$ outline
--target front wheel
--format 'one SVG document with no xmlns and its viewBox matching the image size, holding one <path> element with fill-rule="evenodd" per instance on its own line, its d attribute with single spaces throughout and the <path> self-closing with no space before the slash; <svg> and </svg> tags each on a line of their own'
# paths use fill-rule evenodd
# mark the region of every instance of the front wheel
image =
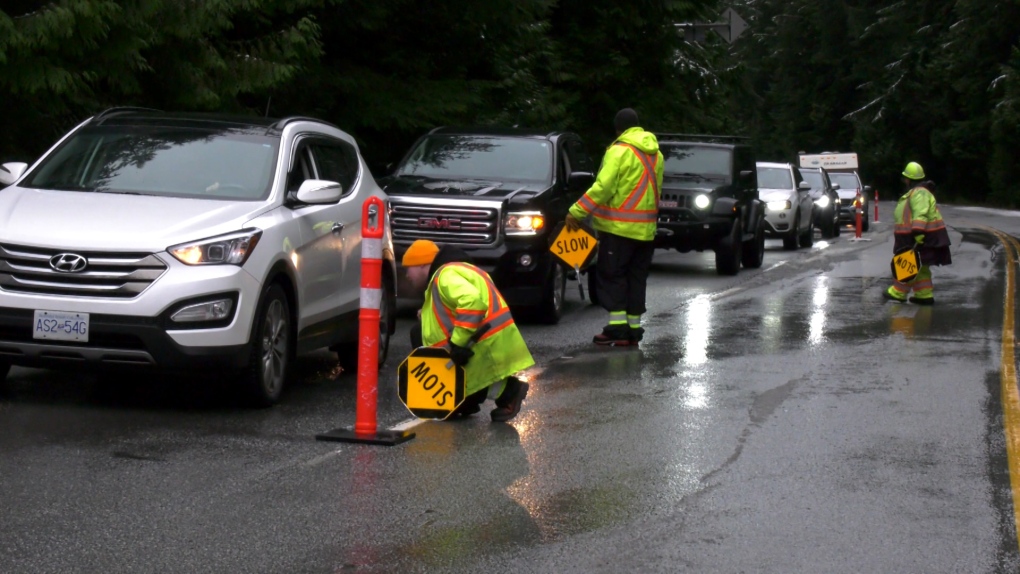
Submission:
<svg viewBox="0 0 1020 574">
<path fill-rule="evenodd" d="M 242 374 L 240 380 L 243 390 L 252 404 L 258 407 L 267 407 L 276 403 L 281 396 L 288 372 L 292 355 L 293 331 L 288 300 L 282 287 L 275 283 L 268 286 L 263 293 L 257 308 L 251 346 L 251 353 L 248 366 Z"/>
<path fill-rule="evenodd" d="M 759 268 L 763 265 L 765 246 L 764 222 L 759 222 L 752 239 L 744 243 L 742 254 L 742 263 L 745 268 Z"/>
<path fill-rule="evenodd" d="M 599 305 L 598 284 L 596 270 L 593 264 L 585 273 L 587 279 L 588 299 L 592 305 Z"/>
<path fill-rule="evenodd" d="M 537 321 L 544 324 L 557 324 L 562 316 L 565 298 L 566 276 L 562 265 L 554 262 L 543 290 L 543 301 L 537 309 Z"/>
<path fill-rule="evenodd" d="M 800 247 L 809 248 L 813 245 L 814 235 L 814 224 L 813 220 L 809 220 L 809 222 L 806 231 L 800 235 L 799 240 Z"/>
<path fill-rule="evenodd" d="M 716 263 L 716 267 L 718 275 L 735 275 L 738 273 L 742 257 L 742 247 L 740 222 L 735 220 L 730 235 L 720 241 L 715 249 Z"/>
<path fill-rule="evenodd" d="M 785 250 L 793 250 L 797 249 L 798 241 L 798 233 L 800 222 L 799 213 L 795 218 L 795 220 L 791 229 L 787 235 L 783 237 L 783 246 Z"/>
<path fill-rule="evenodd" d="M 7 385 L 6 378 L 8 374 L 11 367 L 9 363 L 4 362 L 0 362 L 0 395 L 6 394 L 7 390 Z"/>
</svg>

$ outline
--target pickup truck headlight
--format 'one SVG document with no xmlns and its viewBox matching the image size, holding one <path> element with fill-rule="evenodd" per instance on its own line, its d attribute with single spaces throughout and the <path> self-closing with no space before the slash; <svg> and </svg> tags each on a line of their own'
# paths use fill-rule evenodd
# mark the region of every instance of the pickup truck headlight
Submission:
<svg viewBox="0 0 1020 574">
<path fill-rule="evenodd" d="M 830 202 L 830 197 L 826 195 L 823 195 L 814 202 L 821 208 L 825 208 L 829 206 Z"/>
<path fill-rule="evenodd" d="M 262 233 L 260 229 L 251 229 L 222 236 L 169 247 L 168 252 L 181 262 L 190 265 L 211 265 L 230 264 L 239 266 L 243 265 L 254 249 Z"/>
<path fill-rule="evenodd" d="M 792 208 L 792 203 L 788 200 L 784 201 L 772 201 L 767 203 L 767 209 L 771 211 L 777 211 L 788 210 Z"/>
<path fill-rule="evenodd" d="M 702 195 L 695 196 L 694 202 L 695 206 L 699 209 L 704 209 L 708 208 L 711 202 L 710 198 L 706 195 Z"/>
<path fill-rule="evenodd" d="M 535 235 L 545 228 L 545 217 L 541 212 L 535 211 L 523 211 L 521 212 L 509 212 L 506 217 L 504 223 L 504 230 L 507 235 Z"/>
</svg>

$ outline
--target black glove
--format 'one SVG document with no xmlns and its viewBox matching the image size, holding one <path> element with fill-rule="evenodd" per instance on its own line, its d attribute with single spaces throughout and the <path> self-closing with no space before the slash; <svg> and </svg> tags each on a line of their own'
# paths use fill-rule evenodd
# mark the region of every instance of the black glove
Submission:
<svg viewBox="0 0 1020 574">
<path fill-rule="evenodd" d="M 455 365 L 464 367 L 475 353 L 468 347 L 463 347 L 450 343 L 450 351 L 451 359 Z"/>
</svg>

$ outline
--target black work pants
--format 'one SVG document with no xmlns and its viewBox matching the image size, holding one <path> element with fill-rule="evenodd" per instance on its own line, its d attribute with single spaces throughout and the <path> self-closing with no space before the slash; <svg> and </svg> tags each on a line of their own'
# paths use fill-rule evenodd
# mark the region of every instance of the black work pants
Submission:
<svg viewBox="0 0 1020 574">
<path fill-rule="evenodd" d="M 642 315 L 645 311 L 647 278 L 654 253 L 654 245 L 652 241 L 640 241 L 600 231 L 596 269 L 598 292 L 598 299 L 603 308 L 610 312 L 626 311 L 627 315 Z"/>
</svg>

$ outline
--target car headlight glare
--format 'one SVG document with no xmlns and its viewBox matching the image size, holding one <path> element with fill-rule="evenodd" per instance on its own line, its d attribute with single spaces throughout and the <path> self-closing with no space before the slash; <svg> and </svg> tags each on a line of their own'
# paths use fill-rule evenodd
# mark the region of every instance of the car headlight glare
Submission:
<svg viewBox="0 0 1020 574">
<path fill-rule="evenodd" d="M 822 195 L 822 196 L 814 202 L 821 208 L 825 208 L 829 206 L 831 202 L 830 197 L 826 195 Z"/>
<path fill-rule="evenodd" d="M 505 232 L 509 235 L 534 235 L 545 228 L 545 216 L 540 212 L 532 211 L 526 212 L 511 212 L 507 214 L 504 225 Z"/>
<path fill-rule="evenodd" d="M 168 252 L 181 262 L 190 265 L 214 265 L 229 264 L 239 266 L 243 265 L 254 249 L 263 231 L 256 229 L 251 229 L 227 235 L 169 247 Z"/>
<path fill-rule="evenodd" d="M 699 209 L 704 209 L 708 208 L 711 202 L 709 196 L 705 195 L 699 195 L 695 197 L 694 204 Z"/>
<path fill-rule="evenodd" d="M 767 203 L 767 209 L 771 211 L 777 211 L 788 210 L 792 208 L 792 203 L 788 200 L 784 201 L 771 201 Z"/>
</svg>

